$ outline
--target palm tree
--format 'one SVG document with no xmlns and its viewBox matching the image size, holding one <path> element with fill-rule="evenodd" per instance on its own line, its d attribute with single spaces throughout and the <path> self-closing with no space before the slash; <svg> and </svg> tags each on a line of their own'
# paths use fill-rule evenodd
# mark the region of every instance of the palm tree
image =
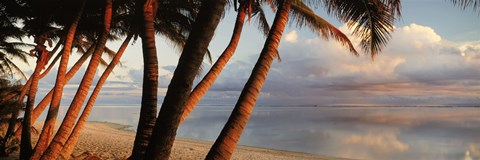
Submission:
<svg viewBox="0 0 480 160">
<path fill-rule="evenodd" d="M 34 123 L 46 108 L 51 101 L 53 96 L 54 90 L 56 88 L 52 88 L 48 93 L 37 105 L 33 111 L 31 117 L 31 124 L 33 125 Z M 94 50 L 95 46 L 96 45 L 92 45 L 77 61 L 70 69 L 66 74 L 65 77 L 65 83 L 67 83 L 76 73 L 80 68 L 85 61 L 90 57 Z M 22 130 L 20 127 L 16 132 L 15 134 L 18 139 L 20 135 L 19 135 Z M 46 75 L 48 68 L 47 69 L 44 73 L 40 74 L 40 78 L 44 77 Z M 57 112 L 59 111 L 54 109 L 52 109 L 48 111 L 51 112 Z M 22 92 L 20 95 L 24 94 L 25 86 L 23 89 L 22 87 Z M 29 81 L 28 80 L 25 85 L 29 85 Z"/>
<path fill-rule="evenodd" d="M 144 64 L 143 84 L 142 93 L 142 98 L 140 114 L 134 145 L 132 150 L 132 154 L 128 159 L 143 159 L 146 150 L 156 122 L 157 102 L 158 72 L 158 63 L 156 55 L 154 36 L 154 31 L 164 36 L 176 45 L 182 48 L 185 43 L 186 37 L 192 28 L 192 24 L 193 20 L 196 16 L 199 1 L 183 0 L 178 0 L 174 1 L 160 1 L 156 2 L 148 1 L 136 1 L 137 6 L 136 7 L 134 16 L 139 17 L 135 19 L 141 22 L 134 22 L 134 24 L 143 24 L 141 28 L 134 28 L 132 29 L 134 33 L 140 33 L 142 41 Z M 157 5 L 162 7 L 157 9 Z M 152 9 L 148 7 L 152 5 Z"/>
<path fill-rule="evenodd" d="M 47 41 L 50 46 L 52 42 L 50 38 L 48 37 L 47 32 L 43 33 L 36 32 L 39 34 L 35 34 L 35 41 L 36 45 L 34 49 L 30 50 L 30 56 L 37 56 L 37 62 L 33 73 L 30 78 L 31 83 L 29 87 L 23 122 L 22 129 L 22 135 L 20 155 L 20 159 L 30 159 L 33 150 L 31 144 L 31 130 L 30 132 L 31 124 L 31 113 L 33 110 L 34 103 L 38 87 L 38 83 L 40 78 L 40 73 L 43 69 L 46 63 L 47 63 L 47 59 L 49 52 L 46 48 L 45 44 Z M 47 21 L 39 20 L 38 19 L 40 28 L 44 28 L 43 25 L 48 23 Z"/>
<path fill-rule="evenodd" d="M 16 39 L 21 40 L 27 34 L 22 30 L 15 25 L 16 18 L 9 17 L 6 12 L 0 15 L 0 30 L 2 31 L 0 34 L 0 76 L 12 76 L 16 72 L 20 73 L 25 79 L 26 77 L 20 69 L 12 60 L 12 58 L 16 58 L 21 60 L 22 62 L 27 63 L 27 55 L 29 54 L 21 49 L 23 47 L 31 47 L 32 45 L 20 42 L 11 41 L 11 39 Z M 6 11 L 1 10 L 4 12 Z"/>
<path fill-rule="evenodd" d="M 34 154 L 35 158 L 39 158 L 41 150 L 45 151 L 49 138 L 53 133 L 52 129 L 56 121 L 56 118 L 58 113 L 59 105 L 55 105 L 53 108 L 51 105 L 48 111 L 47 117 L 43 126 L 41 134 L 36 146 L 35 153 L 37 154 Z M 63 85 L 67 83 L 75 74 L 79 70 L 82 65 L 93 53 L 95 48 L 95 44 L 91 44 L 88 48 L 89 48 L 77 61 L 70 69 L 65 75 Z M 48 93 L 36 106 L 32 113 L 31 124 L 33 125 L 34 123 L 43 111 L 53 99 L 53 97 L 55 90 L 54 86 Z M 45 74 L 46 71 L 41 75 Z"/>
<path fill-rule="evenodd" d="M 69 82 L 69 81 L 77 72 L 86 60 L 91 56 L 94 51 L 95 47 L 95 43 L 91 43 L 96 41 L 94 37 L 89 37 L 91 38 L 84 39 L 83 35 L 80 36 L 76 35 L 72 45 L 77 48 L 77 52 L 82 54 L 81 56 L 70 69 L 65 76 L 65 83 Z M 42 113 L 46 108 L 52 99 L 54 88 L 52 88 L 43 98 L 37 105 L 34 109 L 31 116 L 31 124 L 33 125 L 37 119 Z M 62 54 L 58 54 L 45 70 L 41 73 L 39 79 L 41 79 L 46 76 L 60 58 Z M 63 41 L 59 41 L 56 46 L 51 52 L 55 53 L 58 48 L 63 44 Z M 23 97 L 26 93 L 28 87 L 24 87 L 21 92 L 20 97 Z M 105 48 L 105 52 L 110 56 L 115 53 L 107 48 Z M 23 130 L 20 128 L 15 132 L 16 137 L 20 139 L 20 132 Z M 56 112 L 59 110 L 54 108 L 49 110 L 49 112 L 53 112 L 54 117 L 56 117 Z M 24 86 L 29 86 L 31 83 L 31 79 L 29 78 Z M 103 62 L 104 60 L 100 61 Z M 49 60 L 49 58 L 46 59 Z M 86 33 L 81 33 L 84 34 Z"/>
<path fill-rule="evenodd" d="M 203 78 L 192 91 L 186 103 L 185 111 L 182 115 L 180 123 L 183 122 L 195 107 L 203 96 L 214 82 L 221 72 L 229 60 L 234 54 L 241 36 L 244 21 L 246 16 L 248 16 L 249 21 L 252 16 L 256 17 L 260 30 L 266 35 L 268 34 L 269 28 L 268 24 L 260 4 L 261 2 L 257 0 L 241 0 L 239 6 L 234 29 L 230 42 L 226 48 L 207 74 Z M 234 4 L 236 4 L 236 0 L 235 0 Z"/>
<path fill-rule="evenodd" d="M 19 94 L 19 90 L 23 87 L 21 85 L 13 83 L 10 81 L 0 76 L 0 98 L 0 114 L 0 127 L 3 131 L 0 136 L 0 157 L 7 156 L 18 149 L 18 139 L 12 136 L 13 135 L 15 123 L 17 119 L 13 117 L 22 109 L 23 103 L 17 100 Z M 8 126 L 4 131 L 5 124 Z M 13 119 L 13 125 L 11 124 Z"/>
<path fill-rule="evenodd" d="M 86 28 L 81 28 L 78 30 L 77 28 L 77 34 L 73 42 L 73 46 L 76 47 L 78 52 L 82 54 L 82 55 L 66 74 L 65 77 L 65 83 L 67 83 L 76 73 L 87 59 L 92 55 L 95 50 L 96 46 L 96 42 L 95 29 L 93 32 L 85 29 Z M 35 109 L 32 114 L 32 125 L 43 111 L 52 99 L 53 88 L 42 100 Z M 58 108 L 50 108 L 47 117 L 46 121 L 48 125 L 44 125 L 44 128 L 41 133 L 46 135 L 51 136 L 51 130 L 48 129 L 53 125 L 55 121 L 51 119 L 56 118 L 58 112 Z M 61 55 L 59 54 L 53 61 L 50 65 L 42 74 L 43 77 L 51 68 L 57 59 Z M 106 47 L 104 51 L 108 56 L 112 57 L 115 53 Z M 103 65 L 107 64 L 102 58 L 100 62 Z M 115 39 L 116 37 L 111 36 L 110 39 Z M 83 23 L 88 23 L 92 24 L 93 23 L 88 21 Z M 83 25 L 81 23 L 78 25 Z M 49 126 L 48 128 L 45 126 Z"/>
<path fill-rule="evenodd" d="M 37 64 L 33 73 L 31 77 L 31 82 L 30 89 L 28 93 L 27 101 L 24 116 L 22 128 L 22 136 L 21 143 L 20 158 L 23 159 L 30 159 L 33 150 L 31 144 L 31 113 L 33 109 L 35 99 L 38 86 L 39 78 L 41 70 L 43 69 L 48 51 L 44 49 L 45 47 L 43 43 L 37 43 L 37 47 L 40 46 L 44 48 L 37 51 L 36 51 L 38 55 L 37 60 Z"/>
<path fill-rule="evenodd" d="M 103 73 L 97 83 L 82 113 L 66 143 L 64 147 L 61 152 L 61 157 L 63 157 L 63 159 L 69 159 L 72 152 L 78 140 L 81 131 L 86 122 L 97 97 L 104 83 L 117 64 L 119 63 L 120 59 L 128 45 L 130 41 L 133 36 L 133 34 L 129 34 L 124 41 L 120 47 L 117 53 Z"/>
<path fill-rule="evenodd" d="M 207 155 L 206 159 L 230 159 L 234 149 L 254 107 L 256 99 L 264 83 L 273 60 L 277 55 L 277 50 L 282 34 L 290 13 L 296 22 L 311 27 L 315 31 L 326 38 L 330 37 L 340 42 L 342 45 L 347 46 L 352 53 L 357 54 L 348 38 L 342 33 L 330 24 L 318 16 L 301 1 L 297 0 L 281 0 L 276 3 L 279 6 L 271 29 L 263 49 L 250 77 L 245 85 L 230 117 L 219 136 Z M 355 20 L 361 25 L 355 26 L 354 33 L 366 36 L 361 36 L 363 48 L 371 52 L 372 56 L 376 54 L 385 43 L 389 35 L 388 33 L 393 26 L 393 17 L 391 13 L 391 8 L 387 7 L 384 3 L 372 3 L 368 0 L 348 1 L 330 1 L 323 1 L 329 12 L 335 12 L 343 20 Z"/>
<path fill-rule="evenodd" d="M 213 36 L 215 30 L 219 22 L 225 6 L 226 2 L 225 0 L 207 0 L 202 2 L 201 7 L 180 57 L 179 62 L 173 76 L 160 111 L 156 121 L 155 126 L 147 151 L 145 155 L 145 159 L 168 159 L 169 157 L 180 119 L 185 107 L 185 103 L 191 91 L 194 79 L 197 74 L 205 53 L 207 52 L 207 48 Z"/>
<path fill-rule="evenodd" d="M 105 47 L 106 42 L 109 34 L 110 34 L 110 30 L 112 15 L 112 0 L 106 0 L 105 8 L 104 21 L 104 27 L 101 35 L 96 47 L 95 51 L 91 57 L 90 62 L 82 80 L 76 93 L 74 97 L 63 121 L 60 127 L 54 137 L 51 143 L 43 155 L 40 149 L 39 155 L 42 155 L 42 159 L 56 159 L 59 155 L 59 153 L 63 147 L 67 139 L 70 134 L 79 112 L 83 104 L 86 97 L 94 76 L 97 68 L 100 62 L 100 59 Z M 80 15 L 77 15 L 76 19 L 80 19 Z M 63 73 L 65 75 L 65 69 Z M 83 6 L 80 8 L 83 9 Z M 53 105 L 53 99 L 52 102 Z"/>
<path fill-rule="evenodd" d="M 155 34 L 154 21 L 158 6 L 158 1 L 146 0 L 136 0 L 136 16 L 141 17 L 137 19 L 142 21 L 138 24 L 142 24 L 141 35 L 142 41 L 143 61 L 144 65 L 142 93 L 141 108 L 139 122 L 132 152 L 132 154 L 128 159 L 143 159 L 148 144 L 148 140 L 151 136 L 152 130 L 155 124 L 157 105 L 158 72 L 158 64 L 155 40 Z"/>
</svg>

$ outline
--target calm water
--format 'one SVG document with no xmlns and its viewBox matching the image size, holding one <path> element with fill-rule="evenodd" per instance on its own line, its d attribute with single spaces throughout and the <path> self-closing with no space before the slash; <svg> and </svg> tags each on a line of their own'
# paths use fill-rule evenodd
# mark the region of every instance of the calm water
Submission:
<svg viewBox="0 0 480 160">
<path fill-rule="evenodd" d="M 244 145 L 273 148 L 284 150 L 297 151 L 339 157 L 361 159 L 394 159 L 461 160 L 480 159 L 480 108 L 466 107 L 457 108 L 443 107 L 303 107 L 296 106 L 288 107 L 258 106 L 254 111 L 239 143 Z M 215 140 L 229 116 L 233 106 L 199 106 L 179 128 L 178 136 L 189 138 L 207 140 Z M 140 109 L 136 106 L 99 106 L 93 109 L 90 121 L 105 121 L 129 125 L 136 127 Z"/>
</svg>

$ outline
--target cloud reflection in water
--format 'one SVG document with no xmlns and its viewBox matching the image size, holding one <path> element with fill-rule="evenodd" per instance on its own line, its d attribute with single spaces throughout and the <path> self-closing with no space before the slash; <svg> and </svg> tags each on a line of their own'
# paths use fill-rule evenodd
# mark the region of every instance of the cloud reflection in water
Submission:
<svg viewBox="0 0 480 160">
<path fill-rule="evenodd" d="M 438 160 L 465 159 L 479 160 L 480 156 L 480 108 L 466 107 L 323 107 L 280 107 L 258 106 L 254 111 L 239 143 L 245 145 L 280 149 L 347 158 L 362 159 L 389 159 L 393 160 L 414 159 L 434 159 Z M 234 106 L 199 106 L 180 127 L 177 135 L 182 137 L 215 141 L 232 110 Z M 135 106 L 117 108 L 99 106 L 94 109 L 90 121 L 105 121 L 132 125 L 135 129 L 138 118 L 139 107 Z"/>
</svg>

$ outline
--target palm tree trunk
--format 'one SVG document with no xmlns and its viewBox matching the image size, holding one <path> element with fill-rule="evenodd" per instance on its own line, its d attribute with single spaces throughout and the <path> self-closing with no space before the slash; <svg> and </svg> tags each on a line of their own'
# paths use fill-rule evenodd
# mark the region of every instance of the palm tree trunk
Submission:
<svg viewBox="0 0 480 160">
<path fill-rule="evenodd" d="M 150 141 L 145 159 L 168 159 L 169 157 L 178 126 L 182 115 L 185 108 L 185 104 L 191 91 L 194 79 L 198 71 L 213 35 L 222 15 L 226 1 L 224 0 L 204 0 L 202 4 L 200 11 L 192 28 L 193 28 L 185 45 L 167 92 L 163 103 Z"/>
<path fill-rule="evenodd" d="M 87 95 L 96 71 L 98 67 L 110 30 L 111 19 L 112 15 L 112 0 L 106 0 L 105 12 L 104 17 L 104 29 L 98 43 L 83 78 L 67 112 L 60 127 L 57 132 L 48 148 L 45 152 L 41 159 L 56 159 L 59 155 L 59 154 L 71 132 L 74 124 L 78 116 L 79 112 L 83 105 L 85 99 Z"/>
<path fill-rule="evenodd" d="M 42 77 L 40 73 L 41 72 L 51 56 L 51 53 L 45 50 L 41 50 L 36 52 L 41 52 L 39 57 L 37 57 L 37 64 L 34 71 L 32 75 L 29 79 L 30 84 L 28 86 L 24 86 L 19 97 L 19 101 L 23 101 L 23 97 L 26 92 L 27 88 L 29 88 L 28 96 L 25 111 L 22 128 L 21 137 L 21 146 L 20 159 L 28 159 L 32 157 L 33 151 L 31 143 L 31 129 L 32 125 L 31 121 L 33 108 L 38 87 L 39 80 L 44 77 L 44 73 Z M 59 48 L 60 44 L 57 44 L 52 52 L 53 54 Z M 16 114 L 12 114 L 12 120 L 16 119 L 19 113 L 14 113 Z M 45 45 L 43 44 L 36 44 L 39 45 Z"/>
<path fill-rule="evenodd" d="M 15 130 L 15 129 L 17 126 L 17 120 L 20 110 L 13 112 L 11 117 L 9 121 L 9 123 L 6 135 L 5 134 L 6 139 L 14 134 Z M 27 81 L 20 93 L 17 100 L 21 102 L 23 101 L 23 99 L 27 92 L 30 87 L 31 87 L 33 75 L 27 80 Z M 47 70 L 44 71 L 38 78 L 38 79 L 42 79 L 50 70 L 50 69 L 54 62 L 52 62 L 52 63 Z M 51 53 L 55 53 L 57 51 L 61 44 L 59 43 L 57 43 L 57 44 L 53 50 L 52 49 Z M 32 126 L 36 118 L 33 118 L 33 113 L 31 113 L 31 119 L 30 119 Z M 22 130 L 21 127 L 17 129 L 19 130 L 17 138 L 21 139 L 20 138 L 20 134 Z M 20 124 L 19 124 L 20 126 L 22 125 Z"/>
<path fill-rule="evenodd" d="M 18 111 L 14 113 L 13 112 L 10 121 L 9 119 L 9 124 L 7 132 L 6 137 L 8 137 L 12 136 L 15 131 L 15 130 L 17 123 L 16 123 L 18 115 L 19 115 L 19 111 Z M 23 102 L 23 98 L 30 87 L 31 85 L 33 76 L 31 76 L 27 81 L 23 88 L 22 89 L 20 94 L 17 100 L 21 102 L 22 100 Z M 59 54 L 55 59 L 43 73 L 42 72 L 38 78 L 39 79 L 41 79 L 46 76 L 56 61 L 56 59 L 61 55 Z M 58 49 L 60 47 L 61 43 L 57 43 L 57 44 L 53 50 L 50 53 L 54 54 Z M 35 111 L 34 110 L 31 114 L 31 125 L 32 123 L 32 126 L 36 119 L 34 116 Z M 18 137 L 20 140 L 20 137 L 19 137 L 22 130 L 20 126 L 18 129 L 17 139 Z M 49 58 L 47 58 L 47 63 L 49 60 Z M 49 57 L 51 57 L 51 54 L 49 54 Z M 19 124 L 20 125 L 21 127 L 21 124 Z"/>
<path fill-rule="evenodd" d="M 72 152 L 77 142 L 80 135 L 80 133 L 87 120 L 95 102 L 98 95 L 104 83 L 107 79 L 108 77 L 115 67 L 119 62 L 133 35 L 131 34 L 127 36 L 127 37 L 122 44 L 117 53 L 100 78 L 85 107 L 71 134 L 66 143 L 60 154 L 63 159 L 69 159 Z"/>
<path fill-rule="evenodd" d="M 59 67 L 56 80 L 50 108 L 53 109 L 57 108 L 57 112 L 63 92 L 63 88 L 65 84 L 65 75 L 68 64 L 69 57 L 71 50 L 73 41 L 78 23 L 83 12 L 84 7 L 87 0 L 83 0 L 80 7 L 78 12 L 71 25 L 69 28 L 67 36 L 66 36 L 64 48 L 62 52 L 62 56 Z M 56 117 L 52 121 L 47 123 L 47 120 L 50 120 L 51 114 L 48 114 L 45 126 L 51 125 L 47 129 L 47 133 L 43 133 L 42 129 L 43 137 L 41 134 L 35 149 L 34 156 L 38 157 L 38 155 L 41 155 L 45 149 L 46 145 L 48 144 L 48 140 L 52 132 Z M 50 135 L 44 135 L 48 134 Z"/>
<path fill-rule="evenodd" d="M 262 51 L 249 79 L 246 84 L 230 117 L 219 136 L 207 155 L 206 159 L 230 159 L 244 128 L 245 127 L 253 109 L 257 98 L 264 83 L 271 65 L 277 55 L 276 51 L 280 42 L 282 34 L 284 30 L 286 22 L 287 22 L 290 8 L 289 2 L 282 1 L 281 5 L 277 12 L 271 29 Z"/>
<path fill-rule="evenodd" d="M 41 73 L 40 78 L 40 79 L 46 76 L 50 71 L 59 59 L 60 59 L 61 55 L 59 52 L 56 57 L 54 59 L 45 70 Z M 60 40 L 56 45 L 55 47 L 50 53 L 47 58 L 46 64 L 47 62 L 48 64 L 48 60 L 49 62 L 51 58 L 56 52 L 61 45 L 62 44 L 62 40 Z"/>
<path fill-rule="evenodd" d="M 229 60 L 234 54 L 238 44 L 241 34 L 246 15 L 246 9 L 244 4 L 241 4 L 237 14 L 235 25 L 231 39 L 227 47 L 222 54 L 215 63 L 210 70 L 192 91 L 186 103 L 185 110 L 181 118 L 180 123 L 182 123 L 188 116 L 196 106 L 200 100 L 208 90 L 215 81 Z"/>
<path fill-rule="evenodd" d="M 37 105 L 34 109 L 31 116 L 32 117 L 31 124 L 33 125 L 38 118 L 46 108 L 51 101 L 53 96 L 54 91 L 54 87 L 48 93 Z M 73 77 L 83 64 L 93 52 L 96 45 L 92 45 L 85 54 L 82 55 L 77 61 L 70 69 L 66 75 L 65 78 L 65 83 L 66 83 Z M 15 134 L 18 139 L 22 130 L 20 127 L 15 133 Z M 53 110 L 51 111 L 53 112 L 57 112 L 58 114 L 58 109 L 57 107 L 57 111 Z M 43 73 L 39 76 L 42 77 Z M 56 113 L 51 113 L 52 115 Z"/>
<path fill-rule="evenodd" d="M 158 77 L 158 62 L 155 42 L 154 21 L 156 11 L 158 7 L 158 1 L 146 0 L 142 8 L 137 5 L 137 14 L 142 13 L 143 23 L 143 31 L 141 35 L 142 41 L 143 59 L 144 67 L 142 91 L 142 98 L 139 122 L 137 127 L 137 131 L 131 156 L 128 158 L 134 160 L 139 159 L 143 159 L 151 136 L 155 125 L 157 108 L 157 99 Z M 137 1 L 137 4 L 142 4 L 141 1 Z"/>
<path fill-rule="evenodd" d="M 27 92 L 31 85 L 32 79 L 32 77 L 30 77 L 27 81 L 23 88 L 22 89 L 18 99 L 18 101 L 22 102 Z M 56 60 L 58 56 L 55 59 L 43 73 L 41 73 L 39 79 L 41 79 L 46 76 L 46 75 L 50 70 L 53 66 L 53 65 Z M 57 43 L 57 44 L 54 48 L 50 53 L 54 54 L 58 49 L 61 45 L 61 43 Z M 47 61 L 48 63 L 49 59 L 49 57 Z"/>
<path fill-rule="evenodd" d="M 46 53 L 41 53 L 37 60 L 37 64 L 34 71 L 32 75 L 30 89 L 28 93 L 28 96 L 24 115 L 23 122 L 21 138 L 20 153 L 20 159 L 29 159 L 32 155 L 32 150 L 33 152 L 31 141 L 31 113 L 33 109 L 36 93 L 38 89 L 38 85 L 40 73 L 43 68 L 45 62 L 44 61 L 44 56 L 48 56 L 47 55 Z M 38 44 L 41 45 L 43 44 Z M 44 51 L 39 51 L 42 52 Z"/>
<path fill-rule="evenodd" d="M 11 119 L 10 117 L 8 126 L 7 131 L 3 140 L 4 140 L 3 143 L 4 145 L 8 139 L 13 136 L 15 129 L 17 123 L 16 123 L 18 119 L 17 118 L 19 115 L 20 110 L 16 111 L 14 111 L 11 115 Z"/>
</svg>

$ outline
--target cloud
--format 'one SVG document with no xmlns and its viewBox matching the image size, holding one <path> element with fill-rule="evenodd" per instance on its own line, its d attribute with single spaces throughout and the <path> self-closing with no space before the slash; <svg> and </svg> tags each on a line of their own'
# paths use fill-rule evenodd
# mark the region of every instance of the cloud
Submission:
<svg viewBox="0 0 480 160">
<path fill-rule="evenodd" d="M 409 145 L 402 142 L 398 139 L 396 134 L 392 132 L 385 132 L 381 133 L 377 132 L 373 133 L 372 131 L 372 133 L 368 133 L 364 135 L 361 135 L 355 134 L 345 138 L 344 143 L 348 144 L 352 144 L 361 145 L 370 148 L 371 151 L 375 151 L 383 153 L 396 152 L 404 152 L 408 150 L 409 149 Z"/>
<path fill-rule="evenodd" d="M 322 104 L 326 105 L 339 104 L 435 105 L 470 105 L 480 103 L 480 50 L 480 41 L 466 42 L 453 42 L 445 40 L 430 27 L 417 24 L 410 25 L 396 28 L 389 43 L 380 55 L 372 62 L 368 56 L 355 57 L 351 55 L 346 48 L 332 40 L 328 41 L 321 38 L 298 39 L 295 29 L 284 36 L 286 41 L 281 43 L 279 51 L 282 57 L 282 63 L 274 62 L 262 91 L 264 96 L 259 98 L 259 102 L 279 104 Z M 256 56 L 246 61 L 237 61 L 228 66 L 223 72 L 212 89 L 219 91 L 225 90 L 232 91 L 240 91 L 251 71 L 251 68 L 256 60 Z M 345 26 L 341 26 L 342 30 L 347 31 Z M 358 44 L 358 40 L 353 42 Z"/>
<path fill-rule="evenodd" d="M 285 39 L 288 43 L 289 42 L 293 43 L 297 41 L 298 36 L 296 30 L 293 30 L 291 31 L 285 35 Z"/>
<path fill-rule="evenodd" d="M 279 50 L 282 58 L 282 62 L 274 61 L 257 104 L 307 104 L 330 105 L 348 104 L 405 105 L 471 105 L 480 103 L 480 47 L 480 41 L 462 42 L 453 42 L 443 39 L 433 28 L 417 24 L 412 24 L 396 28 L 390 41 L 381 54 L 376 57 L 375 61 L 371 61 L 369 56 L 352 56 L 346 48 L 333 40 L 328 41 L 321 38 L 302 39 L 298 37 L 296 29 L 285 34 L 285 41 L 282 41 Z M 259 54 L 253 54 L 249 57 L 245 56 L 240 59 L 233 59 L 229 62 L 205 97 L 203 103 L 235 103 L 249 76 Z M 143 79 L 143 68 L 137 69 L 124 68 L 124 74 L 116 77 L 124 77 L 109 79 L 103 91 L 113 103 L 117 99 L 136 99 L 140 96 Z M 159 95 L 163 96 L 174 72 L 175 66 L 168 65 L 160 67 L 159 74 Z M 85 70 L 83 67 L 66 88 L 73 90 L 79 83 Z M 55 74 L 51 74 L 41 81 L 42 88 L 52 88 L 55 80 Z M 203 75 L 197 77 L 196 82 L 211 68 L 205 67 Z M 348 32 L 347 27 L 342 25 L 341 30 Z M 358 45 L 358 41 L 352 38 L 354 43 Z"/>
</svg>

